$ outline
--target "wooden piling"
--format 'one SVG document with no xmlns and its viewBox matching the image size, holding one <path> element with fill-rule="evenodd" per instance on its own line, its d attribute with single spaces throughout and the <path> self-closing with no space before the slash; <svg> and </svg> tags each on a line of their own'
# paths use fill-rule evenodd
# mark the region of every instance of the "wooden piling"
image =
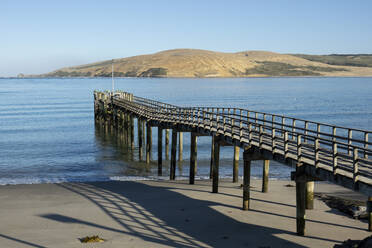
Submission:
<svg viewBox="0 0 372 248">
<path fill-rule="evenodd" d="M 212 187 L 212 193 L 218 193 L 219 174 L 219 164 L 220 146 L 219 139 L 216 137 L 214 137 L 214 145 L 213 164 L 213 172 L 212 180 L 213 178 Z"/>
<path fill-rule="evenodd" d="M 172 135 L 171 152 L 171 157 L 170 174 L 170 180 L 175 180 L 176 161 L 177 143 L 177 131 L 174 129 L 172 129 Z"/>
<path fill-rule="evenodd" d="M 368 231 L 371 232 L 372 232 L 372 196 L 369 196 L 368 199 L 366 206 L 367 206 L 368 220 Z"/>
<path fill-rule="evenodd" d="M 243 205 L 242 209 L 245 210 L 249 210 L 250 194 L 250 185 L 251 167 L 251 161 L 247 155 L 244 155 L 244 161 L 243 180 Z"/>
<path fill-rule="evenodd" d="M 161 176 L 162 174 L 162 128 L 160 127 L 158 127 L 158 176 Z"/>
<path fill-rule="evenodd" d="M 149 164 L 150 162 L 151 145 L 152 141 L 151 142 L 152 134 L 151 127 L 149 122 L 147 122 L 146 125 L 146 163 Z"/>
<path fill-rule="evenodd" d="M 234 151 L 233 168 L 233 183 L 238 182 L 239 170 L 239 159 L 240 147 L 238 146 L 234 146 Z"/>
<path fill-rule="evenodd" d="M 213 177 L 213 172 L 214 156 L 214 142 L 215 136 L 212 136 L 211 147 L 211 151 L 210 166 L 210 179 L 214 178 Z"/>
<path fill-rule="evenodd" d="M 299 177 L 299 179 L 296 179 L 296 230 L 298 235 L 303 236 L 305 235 L 305 223 L 306 201 L 306 181 L 300 176 L 304 176 L 304 167 L 302 163 L 298 163 L 296 166 L 296 173 Z"/>
<path fill-rule="evenodd" d="M 183 133 L 181 132 L 179 132 L 179 154 L 178 161 L 182 161 L 183 159 Z"/>
<path fill-rule="evenodd" d="M 263 193 L 267 193 L 268 192 L 269 176 L 269 170 L 270 160 L 263 160 L 263 168 L 262 185 L 262 191 Z"/>
<path fill-rule="evenodd" d="M 134 147 L 134 118 L 131 114 L 130 117 L 130 137 L 131 142 L 130 144 L 132 150 Z"/>
<path fill-rule="evenodd" d="M 310 181 L 306 182 L 306 209 L 313 209 L 314 207 L 314 181 Z"/>
<path fill-rule="evenodd" d="M 169 160 L 169 129 L 166 129 L 165 132 L 165 159 L 168 160 Z"/>
<path fill-rule="evenodd" d="M 146 137 L 146 121 L 144 121 L 146 120 L 142 121 L 142 128 L 143 132 L 142 133 L 143 137 L 142 140 L 144 141 L 144 145 L 145 145 Z"/>
<path fill-rule="evenodd" d="M 137 118 L 138 140 L 139 157 L 140 162 L 142 160 L 143 146 L 143 133 L 142 122 L 140 118 Z"/>
<path fill-rule="evenodd" d="M 191 133 L 190 152 L 190 169 L 189 184 L 194 184 L 196 171 L 197 167 L 197 137 L 195 133 L 193 132 Z"/>
</svg>

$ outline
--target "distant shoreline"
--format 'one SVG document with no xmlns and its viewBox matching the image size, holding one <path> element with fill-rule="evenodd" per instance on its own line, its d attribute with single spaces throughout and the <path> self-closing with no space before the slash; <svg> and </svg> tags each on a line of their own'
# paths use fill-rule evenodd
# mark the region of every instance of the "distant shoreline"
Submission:
<svg viewBox="0 0 372 248">
<path fill-rule="evenodd" d="M 358 76 L 367 77 L 372 76 L 372 55 L 359 54 L 351 55 L 317 55 L 295 54 L 283 54 L 266 51 L 245 51 L 230 53 L 196 49 L 173 49 L 155 53 L 103 61 L 88 64 L 62 68 L 48 73 L 31 75 L 29 74 L 19 73 L 17 77 L 101 77 L 116 77 L 135 78 L 139 77 L 164 78 L 229 78 L 294 77 L 343 77 Z"/>
<path fill-rule="evenodd" d="M 169 79 L 244 79 L 265 78 L 372 78 L 372 75 L 368 75 L 364 76 L 363 75 L 359 76 L 268 76 L 246 77 L 113 77 L 116 79 Z M 111 77 L 0 77 L 0 79 L 98 79 L 111 79 Z"/>
</svg>

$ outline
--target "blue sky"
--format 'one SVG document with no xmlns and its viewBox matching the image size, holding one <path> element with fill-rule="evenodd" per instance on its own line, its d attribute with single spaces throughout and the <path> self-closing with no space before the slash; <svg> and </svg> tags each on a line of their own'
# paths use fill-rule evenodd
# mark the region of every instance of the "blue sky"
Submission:
<svg viewBox="0 0 372 248">
<path fill-rule="evenodd" d="M 195 48 L 227 52 L 234 52 L 246 50 L 264 50 L 285 53 L 327 54 L 334 53 L 372 53 L 372 0 L 325 0 L 321 1 L 289 0 L 256 1 L 242 0 L 184 0 L 128 1 L 92 0 L 86 1 L 72 0 L 57 1 L 23 0 L 0 0 L 0 76 L 14 76 L 20 73 L 42 73 L 51 71 L 61 67 L 88 63 L 103 60 L 157 52 L 163 50 L 178 48 Z"/>
</svg>

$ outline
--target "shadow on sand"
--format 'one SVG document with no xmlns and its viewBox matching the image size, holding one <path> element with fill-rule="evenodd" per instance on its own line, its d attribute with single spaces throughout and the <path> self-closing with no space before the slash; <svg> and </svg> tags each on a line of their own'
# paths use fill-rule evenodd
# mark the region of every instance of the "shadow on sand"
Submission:
<svg viewBox="0 0 372 248">
<path fill-rule="evenodd" d="M 84 197 L 96 205 L 116 223 L 113 227 L 53 213 L 43 215 L 41 217 L 60 222 L 82 224 L 109 231 L 131 235 L 152 243 L 177 247 L 203 247 L 207 246 L 218 247 L 306 247 L 277 237 L 280 234 L 294 235 L 294 233 L 283 230 L 250 224 L 240 222 L 214 209 L 213 206 L 224 206 L 230 208 L 237 208 L 232 206 L 204 200 L 193 199 L 166 187 L 151 186 L 138 182 L 95 182 L 93 183 L 65 183 L 60 186 Z M 321 239 L 314 237 L 305 237 L 312 239 Z M 333 242 L 339 242 L 334 240 L 326 240 Z M 118 223 L 121 228 L 116 228 Z"/>
</svg>

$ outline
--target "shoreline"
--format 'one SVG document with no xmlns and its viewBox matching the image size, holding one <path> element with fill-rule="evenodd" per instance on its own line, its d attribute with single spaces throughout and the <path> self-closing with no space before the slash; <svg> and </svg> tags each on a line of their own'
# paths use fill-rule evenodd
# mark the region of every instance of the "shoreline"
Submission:
<svg viewBox="0 0 372 248">
<path fill-rule="evenodd" d="M 356 76 L 260 76 L 238 77 L 113 77 L 116 79 L 170 79 L 252 79 L 259 78 L 257 79 L 274 78 L 372 78 L 372 75 L 360 75 Z M 0 79 L 111 79 L 111 77 L 0 77 Z"/>
<path fill-rule="evenodd" d="M 268 193 L 260 193 L 261 180 L 252 179 L 251 202 L 251 210 L 241 211 L 242 195 L 241 183 L 232 183 L 228 180 L 222 180 L 218 194 L 211 193 L 211 184 L 209 180 L 197 180 L 195 185 L 189 185 L 187 181 L 111 181 L 101 182 L 10 185 L 0 186 L 0 215 L 3 223 L 0 227 L 0 247 L 20 247 L 20 244 L 27 244 L 36 247 L 82 247 L 78 239 L 86 236 L 97 235 L 107 241 L 94 245 L 100 247 L 234 247 L 330 247 L 347 239 L 363 239 L 371 234 L 366 231 L 367 223 L 350 218 L 338 211 L 330 208 L 323 202 L 315 198 L 315 209 L 307 211 L 306 237 L 296 236 L 295 229 L 296 222 L 295 187 L 285 187 L 285 184 L 295 184 L 288 180 L 270 180 Z M 315 192 L 359 198 L 365 197 L 352 191 L 327 183 L 316 183 Z"/>
</svg>

